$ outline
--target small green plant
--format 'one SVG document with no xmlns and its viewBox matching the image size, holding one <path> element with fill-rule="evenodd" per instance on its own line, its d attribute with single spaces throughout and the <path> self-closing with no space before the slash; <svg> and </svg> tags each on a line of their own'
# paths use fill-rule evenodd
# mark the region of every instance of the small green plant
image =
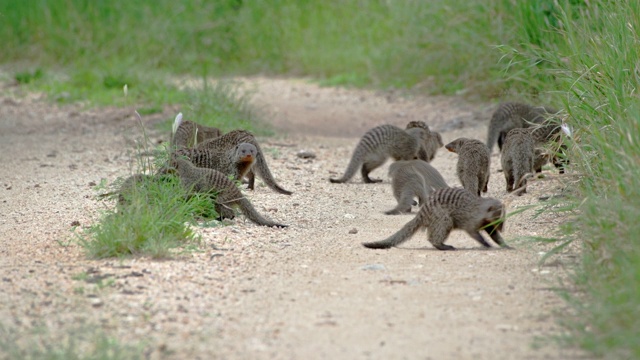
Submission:
<svg viewBox="0 0 640 360">
<path fill-rule="evenodd" d="M 106 211 L 99 223 L 89 228 L 86 234 L 80 238 L 80 242 L 90 257 L 95 258 L 115 257 L 131 255 L 146 255 L 156 258 L 170 257 L 172 249 L 198 240 L 190 225 L 196 224 L 196 215 L 208 217 L 217 217 L 212 198 L 203 194 L 190 195 L 181 185 L 178 176 L 166 175 L 168 176 L 146 176 L 123 195 L 125 204 L 119 205 L 116 209 Z"/>
<path fill-rule="evenodd" d="M 14 78 L 18 84 L 28 84 L 33 82 L 42 78 L 44 74 L 43 70 L 38 68 L 32 72 L 27 71 L 21 72 L 16 73 Z"/>
</svg>

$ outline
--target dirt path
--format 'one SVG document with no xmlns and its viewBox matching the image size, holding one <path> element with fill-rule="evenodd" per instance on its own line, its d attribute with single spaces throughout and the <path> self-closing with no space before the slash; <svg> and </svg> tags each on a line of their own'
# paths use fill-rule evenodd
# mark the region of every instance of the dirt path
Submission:
<svg viewBox="0 0 640 360">
<path fill-rule="evenodd" d="M 249 86 L 255 90 L 254 103 L 277 128 L 279 137 L 261 140 L 272 171 L 282 186 L 295 192 L 291 197 L 275 194 L 259 183 L 255 191 L 246 193 L 259 211 L 292 227 L 282 230 L 259 227 L 238 218 L 231 226 L 200 228 L 203 239 L 201 250 L 170 261 L 154 261 L 143 258 L 120 260 L 86 260 L 73 238 L 72 222 L 90 227 L 108 204 L 96 201 L 93 184 L 129 174 L 137 131 L 130 109 L 81 110 L 77 107 L 56 107 L 35 96 L 4 95 L 0 102 L 0 301 L 0 326 L 14 333 L 23 347 L 39 338 L 54 339 L 91 334 L 98 328 L 125 344 L 142 344 L 149 358 L 160 359 L 551 359 L 579 358 L 579 352 L 551 346 L 533 349 L 535 337 L 559 334 L 552 313 L 563 309 L 563 303 L 551 290 L 575 257 L 570 251 L 549 266 L 539 267 L 538 261 L 545 248 L 512 240 L 523 235 L 545 236 L 559 219 L 546 215 L 533 219 L 529 212 L 509 219 L 504 236 L 517 250 L 482 250 L 464 233 L 454 232 L 448 242 L 460 250 L 441 253 L 430 246 L 422 233 L 401 247 L 388 250 L 366 250 L 359 243 L 384 238 L 397 230 L 414 215 L 386 216 L 381 212 L 394 206 L 385 167 L 372 173 L 386 182 L 365 186 L 357 176 L 348 184 L 330 184 L 326 179 L 342 172 L 361 133 L 383 122 L 402 126 L 411 120 L 425 120 L 443 135 L 445 142 L 463 136 L 484 139 L 490 106 L 479 107 L 449 98 L 404 98 L 396 94 L 319 88 L 303 81 L 251 79 Z M 538 202 L 538 196 L 551 194 L 561 186 L 552 172 L 549 180 L 532 183 L 528 194 L 515 200 L 506 196 L 498 157 L 494 155 L 489 195 L 505 199 L 510 209 Z M 451 185 L 459 184 L 454 174 L 456 155 L 441 149 L 433 163 Z M 309 161 L 295 156 L 300 149 L 314 151 L 318 158 Z M 168 138 L 168 134 L 153 134 L 154 140 Z M 168 109 L 165 118 L 181 109 Z M 33 333 L 44 328 L 44 336 Z"/>
</svg>

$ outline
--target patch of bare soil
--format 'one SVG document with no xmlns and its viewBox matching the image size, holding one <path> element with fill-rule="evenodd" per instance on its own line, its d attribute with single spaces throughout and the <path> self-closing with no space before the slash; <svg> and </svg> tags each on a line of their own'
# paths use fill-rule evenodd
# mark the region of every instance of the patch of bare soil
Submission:
<svg viewBox="0 0 640 360">
<path fill-rule="evenodd" d="M 277 130 L 278 137 L 260 139 L 270 167 L 281 186 L 295 193 L 290 196 L 275 194 L 258 181 L 255 191 L 244 192 L 262 214 L 291 226 L 285 230 L 257 226 L 240 216 L 227 226 L 199 228 L 202 239 L 201 249 L 164 262 L 145 258 L 88 260 L 74 238 L 74 223 L 85 229 L 96 222 L 102 210 L 115 204 L 96 201 L 95 184 L 130 174 L 135 167 L 135 139 L 141 136 L 131 109 L 83 109 L 77 106 L 56 106 L 33 94 L 20 94 L 8 87 L 0 101 L 0 325 L 20 335 L 22 347 L 38 338 L 33 331 L 43 325 L 49 338 L 63 338 L 84 326 L 101 329 L 125 344 L 143 344 L 146 356 L 155 359 L 548 359 L 585 358 L 579 351 L 549 344 L 534 349 L 535 338 L 560 334 L 553 313 L 567 310 L 553 290 L 575 260 L 576 254 L 571 248 L 545 267 L 538 264 L 547 247 L 513 240 L 523 236 L 547 236 L 562 219 L 547 214 L 534 218 L 532 211 L 509 218 L 503 235 L 516 250 L 483 249 L 463 232 L 454 231 L 447 242 L 459 249 L 448 253 L 434 250 L 422 232 L 399 248 L 378 251 L 362 247 L 360 242 L 385 239 L 415 215 L 386 216 L 382 212 L 395 206 L 386 172 L 388 164 L 371 175 L 386 180 L 379 184 L 363 184 L 357 175 L 349 184 L 330 184 L 328 178 L 342 173 L 360 136 L 368 129 L 384 122 L 404 126 L 409 120 L 423 120 L 442 133 L 445 143 L 463 135 L 484 140 L 492 105 L 467 104 L 456 98 L 406 97 L 396 93 L 322 88 L 301 80 L 242 79 L 254 91 L 253 102 Z M 573 180 L 548 169 L 546 179 L 533 182 L 524 197 L 507 196 L 497 154 L 493 154 L 489 196 L 503 198 L 511 212 L 521 206 L 540 203 L 537 197 L 554 194 Z M 441 149 L 432 163 L 451 185 L 460 185 L 454 173 L 457 156 Z M 315 152 L 315 160 L 296 157 L 300 149 Z M 153 141 L 168 140 L 169 134 L 151 133 Z M 169 109 L 161 117 L 168 118 L 182 109 Z"/>
</svg>

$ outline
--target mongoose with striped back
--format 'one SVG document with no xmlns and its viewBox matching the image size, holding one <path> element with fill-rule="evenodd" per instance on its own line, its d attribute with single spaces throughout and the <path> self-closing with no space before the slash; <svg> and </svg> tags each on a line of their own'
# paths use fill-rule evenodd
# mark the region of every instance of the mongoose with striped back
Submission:
<svg viewBox="0 0 640 360">
<path fill-rule="evenodd" d="M 530 128 L 516 128 L 509 131 L 506 136 L 501 151 L 501 162 L 506 182 L 506 191 L 511 192 L 518 188 L 516 195 L 521 195 L 526 193 L 527 174 L 534 172 L 534 159 L 535 155 L 534 140 Z"/>
<path fill-rule="evenodd" d="M 413 130 L 409 130 L 415 128 L 419 128 L 423 129 L 428 133 L 427 138 L 424 145 L 419 150 L 417 158 L 423 160 L 427 162 L 431 162 L 435 156 L 439 148 L 444 146 L 441 135 L 437 132 L 431 130 L 427 124 L 423 121 L 410 121 L 406 127 L 407 132 L 412 133 Z"/>
<path fill-rule="evenodd" d="M 263 179 L 266 185 L 273 190 L 282 194 L 289 195 L 293 193 L 287 190 L 277 184 L 270 171 L 261 149 L 256 139 L 249 131 L 243 130 L 233 130 L 219 137 L 202 142 L 196 148 L 178 150 L 176 154 L 187 156 L 196 166 L 212 168 L 228 174 L 233 174 L 237 180 L 242 180 L 243 175 L 248 177 L 249 189 L 254 189 L 255 175 Z M 240 147 L 246 151 L 240 154 L 248 154 L 247 150 L 251 149 L 244 144 L 249 144 L 255 147 L 256 153 L 252 154 L 255 159 L 251 164 L 244 162 L 241 166 L 237 165 L 227 166 L 226 170 L 219 167 L 217 164 L 221 163 L 228 164 L 235 164 L 234 161 L 238 161 L 237 154 Z M 232 161 L 228 161 L 230 154 Z M 241 171 L 237 168 L 241 168 L 246 171 Z"/>
<path fill-rule="evenodd" d="M 428 139 L 428 134 L 424 129 L 418 128 L 412 128 L 410 132 L 393 125 L 385 124 L 373 128 L 366 132 L 360 140 L 353 153 L 344 175 L 340 178 L 329 178 L 330 182 L 335 183 L 344 183 L 348 181 L 355 175 L 356 171 L 360 168 L 362 178 L 365 183 L 375 183 L 383 181 L 379 179 L 370 179 L 369 173 L 384 164 L 386 160 L 390 157 L 396 160 L 411 160 L 416 158 L 421 147 L 425 146 Z"/>
<path fill-rule="evenodd" d="M 210 168 L 231 176 L 234 179 L 240 181 L 249 173 L 256 162 L 258 150 L 253 144 L 247 143 L 239 143 L 232 147 L 204 148 L 183 148 L 175 151 L 175 155 L 187 157 L 193 164 L 199 167 Z"/>
<path fill-rule="evenodd" d="M 565 173 L 565 167 L 570 163 L 566 155 L 567 146 L 563 142 L 564 133 L 561 130 L 561 124 L 556 118 L 550 118 L 540 124 L 529 127 L 534 144 L 535 149 L 534 160 L 534 169 L 537 173 L 541 172 L 543 165 L 550 161 L 558 169 L 560 174 Z M 501 149 L 508 133 L 504 131 L 499 133 L 498 143 Z"/>
<path fill-rule="evenodd" d="M 463 187 L 478 196 L 481 196 L 481 192 L 487 192 L 490 175 L 490 152 L 486 145 L 479 140 L 461 137 L 445 145 L 445 149 L 458 154 L 458 160 L 456 170 L 457 175 Z"/>
<path fill-rule="evenodd" d="M 504 205 L 495 198 L 479 197 L 463 188 L 446 188 L 435 190 L 430 196 L 415 217 L 394 234 L 382 241 L 362 243 L 364 247 L 376 249 L 384 249 L 396 246 L 408 240 L 420 229 L 428 229 L 428 241 L 438 250 L 456 250 L 453 246 L 444 243 L 453 229 L 460 229 L 465 231 L 484 247 L 491 247 L 479 231 L 485 230 L 496 244 L 504 248 L 509 248 L 500 234 L 504 221 Z"/>
<path fill-rule="evenodd" d="M 171 144 L 173 149 L 190 148 L 194 147 L 206 140 L 216 138 L 222 135 L 221 129 L 205 126 L 192 121 L 185 120 L 181 120 L 173 133 Z"/>
<path fill-rule="evenodd" d="M 170 166 L 175 168 L 180 178 L 181 184 L 190 191 L 196 193 L 216 193 L 216 211 L 224 218 L 232 218 L 236 215 L 232 207 L 237 207 L 248 219 L 259 225 L 274 227 L 286 227 L 289 225 L 284 225 L 265 218 L 257 212 L 249 200 L 245 198 L 235 183 L 229 179 L 227 175 L 213 169 L 198 167 L 182 156 L 174 156 L 170 162 Z"/>
<path fill-rule="evenodd" d="M 492 115 L 489 125 L 486 145 L 491 153 L 497 140 L 500 150 L 502 146 L 499 133 L 503 132 L 505 133 L 514 128 L 524 128 L 543 123 L 548 118 L 552 117 L 557 111 L 551 108 L 540 106 L 532 106 L 527 104 L 516 102 L 507 102 L 499 105 L 498 109 Z"/>
<path fill-rule="evenodd" d="M 447 188 L 448 185 L 440 173 L 431 165 L 425 161 L 418 159 L 414 160 L 402 160 L 392 163 L 389 168 L 389 175 L 392 179 L 391 183 L 393 194 L 398 203 L 394 209 L 384 212 L 389 215 L 393 215 L 410 212 L 414 197 L 417 197 L 420 205 L 424 204 L 429 195 L 436 189 Z"/>
</svg>

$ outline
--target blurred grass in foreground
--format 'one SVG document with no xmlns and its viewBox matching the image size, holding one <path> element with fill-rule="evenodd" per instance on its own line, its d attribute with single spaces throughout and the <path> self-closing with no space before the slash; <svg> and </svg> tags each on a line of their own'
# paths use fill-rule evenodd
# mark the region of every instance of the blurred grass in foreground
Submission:
<svg viewBox="0 0 640 360">
<path fill-rule="evenodd" d="M 501 80 L 502 65 L 498 64 L 500 53 L 492 48 L 497 45 L 512 42 L 517 24 L 509 11 L 510 2 L 506 0 L 487 0 L 476 2 L 457 0 L 421 2 L 354 1 L 301 1 L 285 0 L 273 3 L 226 0 L 212 2 L 202 0 L 180 1 L 156 0 L 122 1 L 51 0 L 0 0 L 0 40 L 4 44 L 0 62 L 20 67 L 60 68 L 75 70 L 89 69 L 119 75 L 125 68 L 140 74 L 159 71 L 200 77 L 255 73 L 303 75 L 325 80 L 327 84 L 386 87 L 420 88 L 431 93 L 449 93 L 469 91 L 489 97 L 498 95 L 505 87 Z"/>
</svg>

